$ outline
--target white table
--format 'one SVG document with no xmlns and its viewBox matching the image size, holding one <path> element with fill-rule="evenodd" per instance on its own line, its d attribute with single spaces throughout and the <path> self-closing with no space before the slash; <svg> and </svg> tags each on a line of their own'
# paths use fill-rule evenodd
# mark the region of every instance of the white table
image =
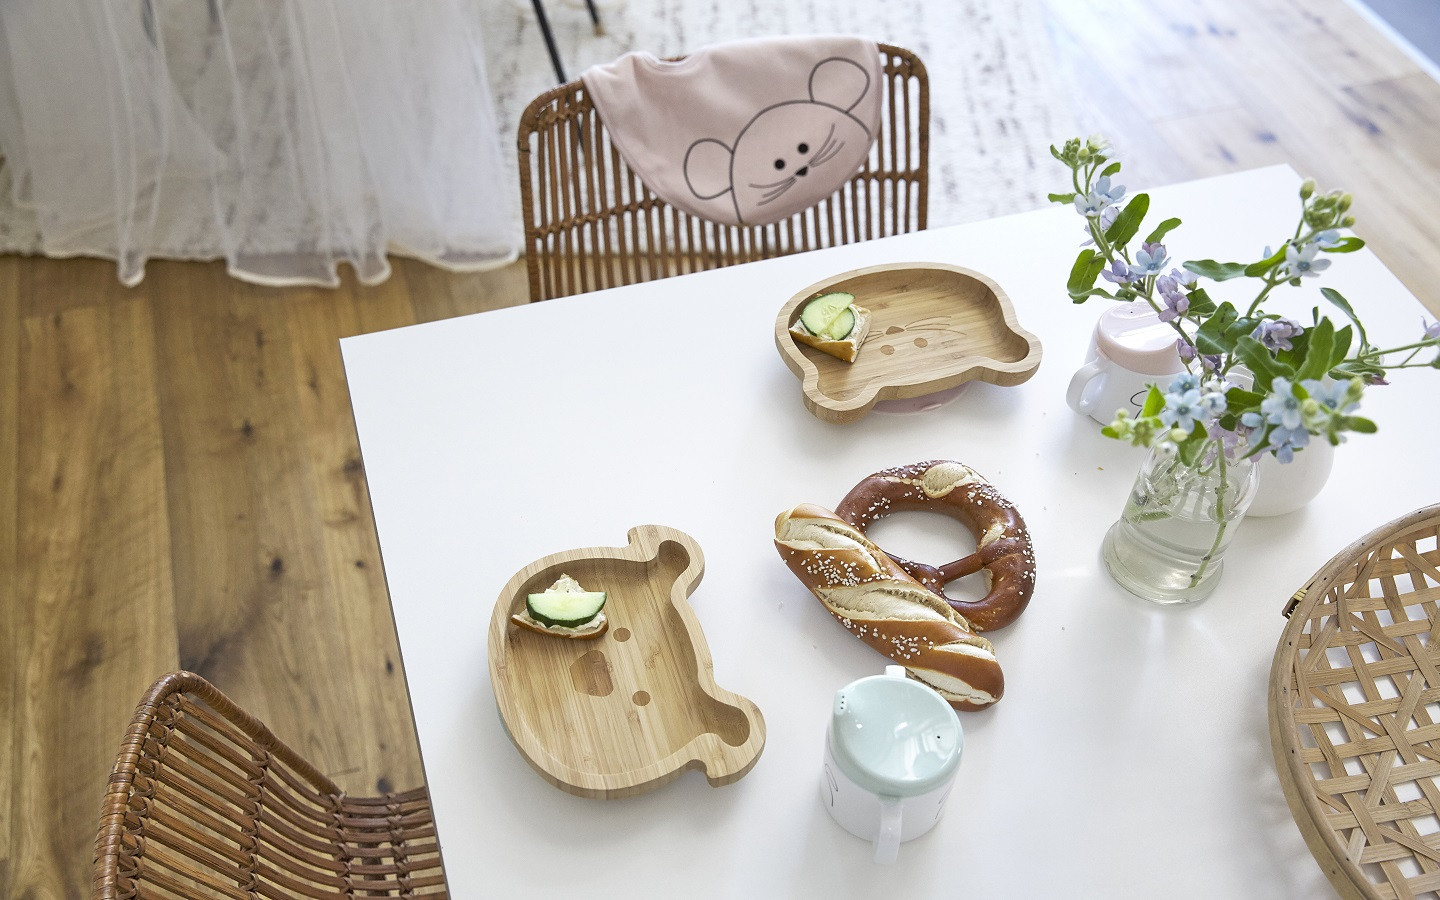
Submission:
<svg viewBox="0 0 1440 900">
<path fill-rule="evenodd" d="M 1271 762 L 1265 692 L 1286 599 L 1332 554 L 1374 526 L 1440 497 L 1431 429 L 1413 409 L 1434 409 L 1434 373 L 1404 372 L 1362 407 L 1382 428 L 1339 449 L 1329 487 L 1300 513 L 1243 522 L 1217 594 L 1195 608 L 1161 609 L 1126 594 L 1105 576 L 1097 555 L 1101 536 L 1120 511 L 1142 452 L 1106 439 L 1062 400 L 1104 299 L 1072 306 L 1063 287 L 1083 232 L 1073 210 L 1054 209 L 347 339 L 343 351 L 414 713 L 453 896 L 843 897 L 1068 896 L 1316 897 L 1330 892 L 1289 814 Z M 995 482 L 1027 518 L 1039 563 L 1038 588 L 1023 618 L 991 636 L 1008 680 L 1004 699 L 990 711 L 962 715 L 968 746 L 945 819 L 927 835 L 902 847 L 898 866 L 876 867 L 867 846 L 832 823 L 816 798 L 822 740 L 833 690 L 887 662 L 845 631 L 783 566 L 771 543 L 774 515 L 803 500 L 833 506 L 858 479 L 881 467 L 939 457 L 964 461 Z M 579 547 L 622 546 L 631 525 L 668 524 L 695 537 L 706 554 L 706 575 L 690 600 L 707 637 L 720 686 L 754 700 L 765 715 L 768 742 L 754 770 L 734 785 L 713 789 L 695 772 L 643 797 L 605 801 L 572 797 L 540 779 L 510 743 L 498 718 L 487 669 L 486 638 L 495 599 L 511 575 L 540 556 Z M 1037 376 L 1017 388 L 972 384 L 950 405 L 921 414 L 873 414 L 853 425 L 827 425 L 809 414 L 772 341 L 773 316 L 793 293 L 837 271 L 901 260 L 955 262 L 987 273 L 1001 284 L 1046 352 Z M 1297 175 L 1283 166 L 1153 190 L 1151 216 L 1186 220 L 1167 242 L 1178 258 L 1250 259 L 1293 229 Z M 1338 257 L 1323 282 L 1350 297 L 1377 341 L 1401 342 L 1419 335 L 1422 307 L 1368 251 Z M 882 520 L 871 534 L 894 553 L 936 562 L 955 558 L 965 532 L 940 515 Z M 1282 308 L 1307 321 L 1311 305 L 1328 306 L 1308 284 Z"/>
</svg>

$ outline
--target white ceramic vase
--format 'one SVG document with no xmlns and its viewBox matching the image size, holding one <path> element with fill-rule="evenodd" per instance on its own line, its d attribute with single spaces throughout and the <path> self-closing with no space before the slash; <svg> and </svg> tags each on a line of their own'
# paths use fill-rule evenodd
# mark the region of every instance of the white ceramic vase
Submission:
<svg viewBox="0 0 1440 900">
<path fill-rule="evenodd" d="M 1310 443 L 1287 464 L 1280 463 L 1269 453 L 1262 454 L 1258 467 L 1258 487 L 1256 495 L 1247 512 L 1249 516 L 1265 517 L 1283 515 L 1300 509 L 1316 497 L 1327 482 L 1334 460 L 1334 448 L 1325 438 L 1312 436 Z"/>
</svg>

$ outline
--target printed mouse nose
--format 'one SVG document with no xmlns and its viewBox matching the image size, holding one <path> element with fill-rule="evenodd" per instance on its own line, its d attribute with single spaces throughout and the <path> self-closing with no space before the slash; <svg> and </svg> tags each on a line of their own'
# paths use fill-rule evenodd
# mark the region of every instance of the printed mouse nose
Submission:
<svg viewBox="0 0 1440 900">
<path fill-rule="evenodd" d="M 795 174 L 802 177 L 806 175 L 808 171 L 808 166 L 804 166 L 796 170 Z"/>
</svg>

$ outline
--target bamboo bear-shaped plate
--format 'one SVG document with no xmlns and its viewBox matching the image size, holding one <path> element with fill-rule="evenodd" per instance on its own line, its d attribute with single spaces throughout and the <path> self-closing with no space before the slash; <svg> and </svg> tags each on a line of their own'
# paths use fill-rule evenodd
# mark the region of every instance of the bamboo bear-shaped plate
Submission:
<svg viewBox="0 0 1440 900">
<path fill-rule="evenodd" d="M 1337 554 L 1296 595 L 1272 665 L 1269 706 L 1272 751 L 1286 798 L 1309 848 L 1336 889 L 1345 898 L 1435 897 L 1440 877 L 1440 640 L 1440 504 L 1422 509 L 1382 526 Z"/>
<path fill-rule="evenodd" d="M 817 283 L 792 297 L 780 311 L 775 324 L 775 341 L 785 363 L 801 379 L 805 405 L 814 415 L 828 422 L 849 423 L 865 417 L 878 401 L 910 399 L 953 388 L 975 379 L 1004 387 L 1023 383 L 1035 373 L 1041 361 L 1040 340 L 1020 327 L 1008 298 L 998 284 L 976 271 L 941 263 L 884 264 L 844 273 Z M 852 364 L 797 342 L 788 330 L 798 319 L 806 301 L 824 292 L 847 291 L 855 296 L 854 303 L 871 311 L 873 323 Z"/>
<path fill-rule="evenodd" d="M 550 555 L 525 567 L 508 582 L 495 605 L 488 638 L 490 672 L 497 704 L 511 740 L 534 769 L 560 789 L 585 797 L 612 798 L 644 793 L 670 782 L 689 769 L 702 769 L 712 787 L 732 783 L 747 774 L 756 762 L 766 740 L 763 717 L 750 700 L 722 689 L 714 682 L 712 659 L 688 598 L 703 577 L 703 554 L 692 537 L 666 526 L 648 525 L 629 529 L 627 547 L 579 549 Z M 575 640 L 535 633 L 512 624 L 510 616 L 525 609 L 526 595 L 543 591 L 566 573 L 588 590 L 608 592 L 604 611 L 610 628 L 597 639 Z"/>
</svg>

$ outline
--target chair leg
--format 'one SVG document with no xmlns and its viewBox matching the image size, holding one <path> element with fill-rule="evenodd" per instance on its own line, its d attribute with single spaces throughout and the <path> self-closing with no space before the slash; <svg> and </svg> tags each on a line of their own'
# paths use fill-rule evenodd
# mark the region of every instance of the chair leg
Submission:
<svg viewBox="0 0 1440 900">
<path fill-rule="evenodd" d="M 568 82 L 554 39 L 547 17 L 542 4 L 541 0 L 532 0 L 537 19 L 559 84 Z"/>
<path fill-rule="evenodd" d="M 595 36 L 603 36 L 605 33 L 603 25 L 600 19 L 595 0 L 585 0 L 592 22 Z"/>
</svg>

